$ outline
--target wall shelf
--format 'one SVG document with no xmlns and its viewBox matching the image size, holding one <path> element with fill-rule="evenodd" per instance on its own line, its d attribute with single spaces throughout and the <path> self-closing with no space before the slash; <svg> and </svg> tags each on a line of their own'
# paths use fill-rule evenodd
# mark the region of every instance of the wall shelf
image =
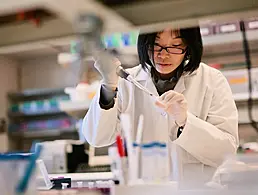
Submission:
<svg viewBox="0 0 258 195">
<path fill-rule="evenodd" d="M 69 137 L 77 140 L 78 135 L 77 131 L 78 127 L 76 127 L 76 120 L 69 116 L 64 112 L 59 109 L 57 102 L 60 100 L 69 99 L 69 97 L 64 91 L 64 89 L 58 89 L 38 89 L 26 90 L 22 92 L 14 93 L 9 93 L 8 96 L 9 110 L 7 114 L 9 120 L 8 129 L 9 129 L 8 133 L 9 139 L 11 143 L 11 150 L 18 150 L 22 151 L 27 149 L 26 146 L 28 146 L 32 140 L 37 139 L 44 140 L 48 140 L 63 139 Z"/>
<path fill-rule="evenodd" d="M 8 117 L 13 118 L 25 118 L 34 117 L 47 116 L 60 115 L 64 115 L 67 113 L 60 111 L 46 111 L 44 112 L 30 113 L 14 112 L 8 112 Z"/>
<path fill-rule="evenodd" d="M 12 92 L 8 94 L 8 98 L 11 100 L 17 101 L 18 100 L 23 100 L 29 98 L 41 97 L 42 98 L 46 96 L 64 95 L 65 95 L 64 90 L 65 89 L 33 89 L 29 90 L 26 90 L 22 92 Z"/>
<path fill-rule="evenodd" d="M 9 135 L 13 137 L 24 138 L 37 138 L 48 137 L 59 136 L 66 133 L 74 133 L 79 132 L 76 129 L 76 127 L 69 127 L 71 128 L 55 129 L 45 129 L 32 131 L 20 132 L 9 132 Z"/>
</svg>

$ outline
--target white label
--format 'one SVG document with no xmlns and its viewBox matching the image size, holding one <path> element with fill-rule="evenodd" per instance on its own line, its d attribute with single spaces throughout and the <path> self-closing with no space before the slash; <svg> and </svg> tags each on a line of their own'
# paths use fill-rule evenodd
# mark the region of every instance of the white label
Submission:
<svg viewBox="0 0 258 195">
<path fill-rule="evenodd" d="M 252 21 L 254 22 L 249 22 L 248 26 L 249 26 L 250 29 L 257 28 L 258 28 L 258 21 Z"/>
<path fill-rule="evenodd" d="M 201 31 L 201 35 L 208 35 L 209 33 L 209 28 L 201 28 L 200 31 Z"/>
<path fill-rule="evenodd" d="M 229 25 L 225 25 L 220 27 L 221 32 L 229 32 L 236 31 L 236 25 L 235 24 L 231 24 Z"/>
</svg>

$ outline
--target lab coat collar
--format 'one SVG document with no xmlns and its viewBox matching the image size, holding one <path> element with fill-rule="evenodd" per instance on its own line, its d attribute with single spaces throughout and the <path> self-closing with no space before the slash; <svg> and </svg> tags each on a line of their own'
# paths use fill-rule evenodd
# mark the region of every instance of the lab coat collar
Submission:
<svg viewBox="0 0 258 195">
<path fill-rule="evenodd" d="M 183 93 L 185 90 L 186 89 L 185 84 L 185 79 L 188 77 L 190 77 L 197 74 L 198 69 L 196 70 L 192 73 L 191 74 L 187 73 L 183 73 L 178 82 L 176 85 L 174 90 L 179 93 Z M 151 75 L 150 71 L 150 66 L 148 66 L 149 69 L 147 70 L 142 69 L 142 66 L 140 65 L 138 73 L 136 75 L 135 79 L 138 81 L 150 81 Z M 154 87 L 154 84 L 153 85 Z"/>
<path fill-rule="evenodd" d="M 149 90 L 156 95 L 158 95 L 156 88 L 153 82 L 152 81 L 150 72 L 147 69 L 146 71 L 141 68 L 141 69 L 138 73 L 135 78 L 138 81 L 147 81 L 147 84 L 146 85 Z M 177 84 L 176 85 L 174 90 L 179 93 L 183 93 L 184 92 L 186 88 L 185 89 L 185 84 L 184 79 L 186 78 L 182 75 L 179 80 Z"/>
<path fill-rule="evenodd" d="M 178 92 L 179 93 L 183 93 L 185 91 L 186 87 L 185 88 L 185 84 L 184 80 L 185 82 L 185 77 L 182 75 L 178 81 L 174 89 L 174 91 Z"/>
<path fill-rule="evenodd" d="M 151 75 L 150 71 L 151 67 L 150 65 L 147 65 L 148 69 L 146 70 L 143 69 L 141 65 L 139 65 L 139 70 L 138 70 L 136 75 L 135 78 L 138 81 L 143 81 L 148 79 Z M 192 76 L 197 74 L 198 69 L 196 70 L 190 74 L 188 73 L 183 73 L 181 77 L 187 77 Z"/>
</svg>

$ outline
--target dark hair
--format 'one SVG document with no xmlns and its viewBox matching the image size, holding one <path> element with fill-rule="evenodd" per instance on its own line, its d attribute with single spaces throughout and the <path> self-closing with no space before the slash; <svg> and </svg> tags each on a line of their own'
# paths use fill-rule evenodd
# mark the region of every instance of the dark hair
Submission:
<svg viewBox="0 0 258 195">
<path fill-rule="evenodd" d="M 202 40 L 199 27 L 195 27 L 193 28 L 189 28 L 181 29 L 178 31 L 184 42 L 187 46 L 187 50 L 185 54 L 185 57 L 181 64 L 181 65 L 185 63 L 185 60 L 189 60 L 188 64 L 184 67 L 184 72 L 189 72 L 191 73 L 198 68 L 201 61 L 201 59 L 203 51 L 203 47 Z M 153 50 L 154 45 L 156 37 L 158 33 L 159 32 L 154 32 L 156 33 L 140 34 L 138 37 L 138 41 L 137 45 L 139 60 L 144 70 L 148 70 L 146 63 L 150 65 L 152 64 L 150 60 L 150 56 L 148 54 L 149 49 Z"/>
</svg>

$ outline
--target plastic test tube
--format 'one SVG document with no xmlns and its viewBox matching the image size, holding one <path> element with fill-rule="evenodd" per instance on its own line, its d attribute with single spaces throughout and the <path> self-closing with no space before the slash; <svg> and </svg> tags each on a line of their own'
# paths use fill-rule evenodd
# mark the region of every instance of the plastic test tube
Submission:
<svg viewBox="0 0 258 195">
<path fill-rule="evenodd" d="M 88 182 L 88 187 L 89 189 L 93 189 L 95 186 L 95 182 Z M 96 183 L 97 185 L 97 182 Z"/>
<path fill-rule="evenodd" d="M 83 182 L 82 181 L 78 181 L 77 183 L 77 187 L 80 188 L 84 187 L 83 186 Z"/>
<path fill-rule="evenodd" d="M 169 162 L 168 149 L 167 144 L 163 143 L 159 143 L 159 146 L 157 148 L 157 157 L 158 163 L 157 161 L 158 167 L 158 174 L 159 172 L 158 178 L 163 182 L 165 182 L 169 180 Z"/>
<path fill-rule="evenodd" d="M 109 156 L 109 157 L 111 160 L 111 170 L 114 176 L 115 181 L 116 180 L 119 180 L 120 183 L 123 183 L 124 181 L 124 179 L 122 173 L 122 169 L 121 160 L 120 158 L 116 147 L 109 147 L 109 152 L 108 150 Z"/>
<path fill-rule="evenodd" d="M 62 187 L 62 189 L 67 189 L 69 184 L 67 183 L 61 183 Z"/>
<path fill-rule="evenodd" d="M 146 182 L 152 182 L 153 180 L 154 171 L 156 170 L 154 162 L 155 158 L 154 151 L 154 144 L 152 143 L 147 143 L 149 144 L 144 144 L 141 146 L 142 150 L 141 149 L 142 158 L 141 162 L 142 174 L 142 179 Z"/>
</svg>

